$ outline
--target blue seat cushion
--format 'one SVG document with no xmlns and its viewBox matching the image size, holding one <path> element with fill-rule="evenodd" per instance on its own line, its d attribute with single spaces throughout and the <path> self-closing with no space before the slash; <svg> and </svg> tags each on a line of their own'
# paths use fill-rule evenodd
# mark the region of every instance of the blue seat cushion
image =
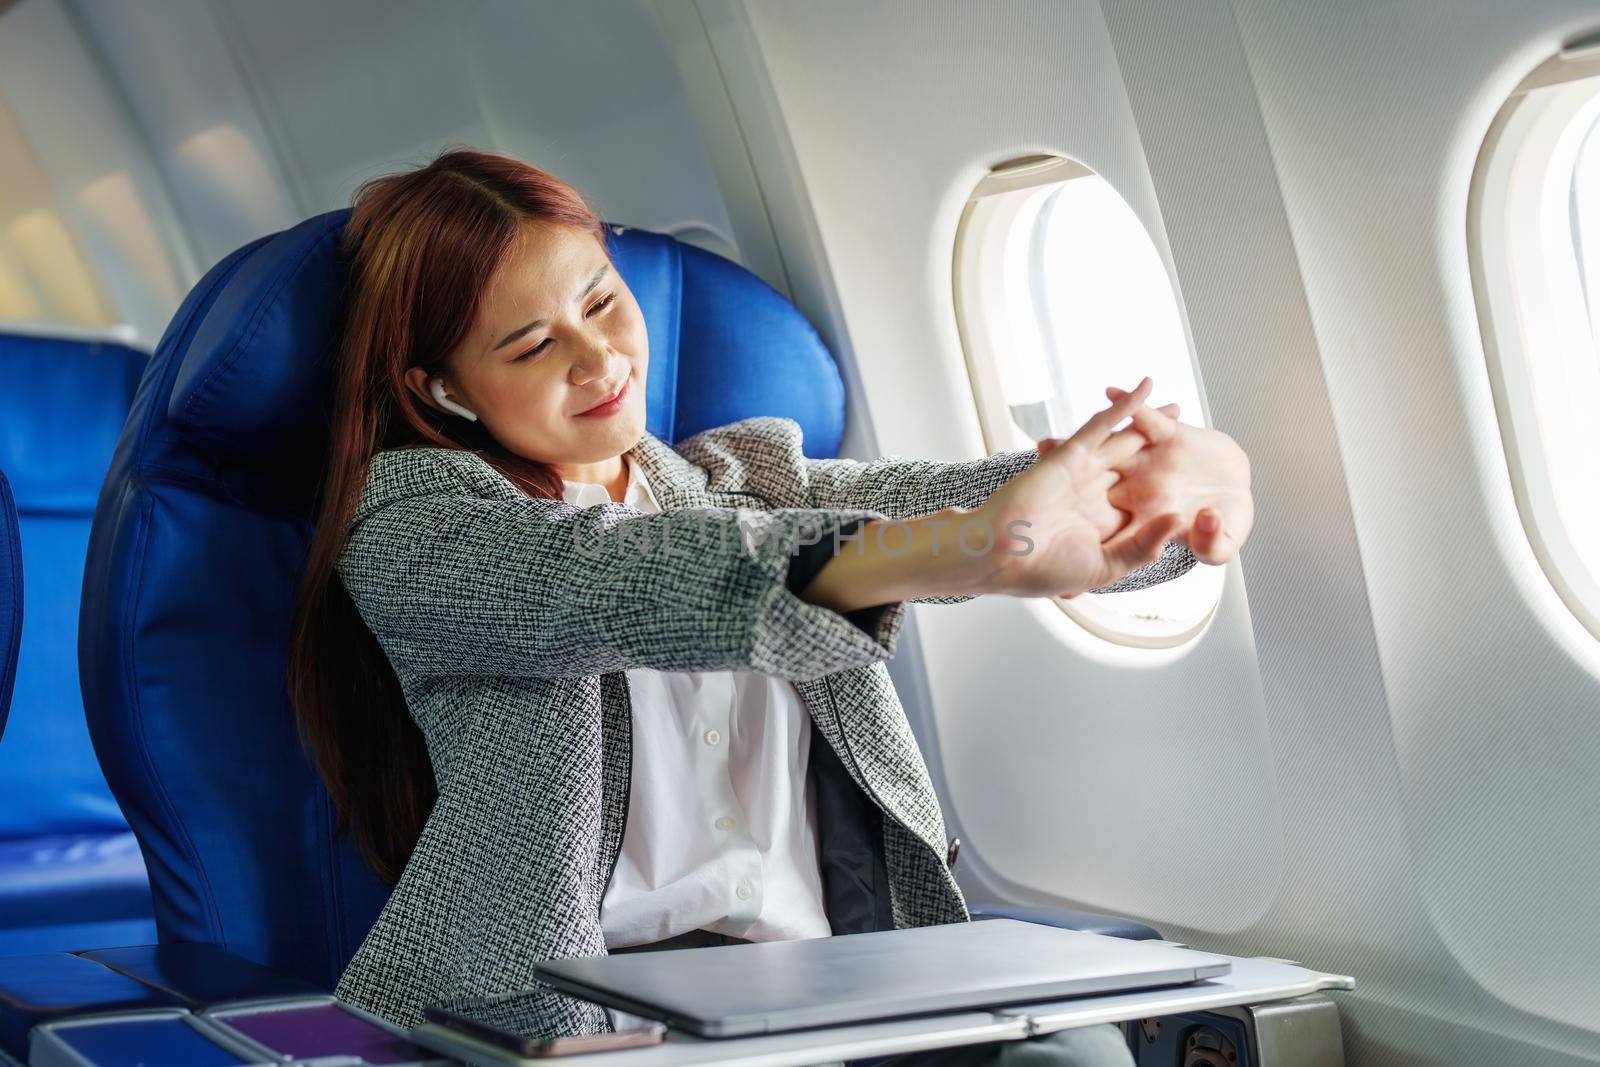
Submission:
<svg viewBox="0 0 1600 1067">
<path fill-rule="evenodd" d="M 103 835 L 127 830 L 127 824 L 98 763 L 80 698 L 76 639 L 83 567 L 89 531 L 89 517 L 25 513 L 19 519 L 23 550 L 24 623 L 11 713 L 0 752 L 0 839 L 55 834 L 96 833 Z M 0 927 L 10 924 L 0 911 Z"/>
</svg>

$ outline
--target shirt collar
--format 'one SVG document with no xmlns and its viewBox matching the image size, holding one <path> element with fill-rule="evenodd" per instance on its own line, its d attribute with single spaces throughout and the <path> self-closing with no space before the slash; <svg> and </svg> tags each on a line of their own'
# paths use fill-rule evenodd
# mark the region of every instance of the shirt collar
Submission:
<svg viewBox="0 0 1600 1067">
<path fill-rule="evenodd" d="M 624 453 L 623 460 L 629 472 L 629 480 L 623 502 L 638 510 L 653 513 L 660 509 L 641 464 Z M 563 480 L 563 499 L 580 507 L 586 507 L 613 502 L 604 486 L 594 483 Z"/>
</svg>

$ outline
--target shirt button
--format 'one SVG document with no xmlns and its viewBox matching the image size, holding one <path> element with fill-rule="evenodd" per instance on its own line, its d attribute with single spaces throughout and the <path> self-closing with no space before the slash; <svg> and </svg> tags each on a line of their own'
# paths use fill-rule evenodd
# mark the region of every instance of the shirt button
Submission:
<svg viewBox="0 0 1600 1067">
<path fill-rule="evenodd" d="M 715 820 L 714 826 L 720 830 L 731 830 L 735 828 L 736 822 L 731 816 L 722 816 Z"/>
<path fill-rule="evenodd" d="M 713 746 L 719 743 L 721 736 L 719 731 L 715 729 L 711 729 L 706 731 L 703 737 L 705 744 Z"/>
<path fill-rule="evenodd" d="M 749 900 L 753 891 L 750 883 L 746 880 L 741 880 L 736 887 L 736 896 L 741 900 Z"/>
</svg>

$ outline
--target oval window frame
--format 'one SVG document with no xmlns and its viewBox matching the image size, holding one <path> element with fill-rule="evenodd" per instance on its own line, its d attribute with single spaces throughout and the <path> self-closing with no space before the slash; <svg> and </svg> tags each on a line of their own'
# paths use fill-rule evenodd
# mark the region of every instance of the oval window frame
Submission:
<svg viewBox="0 0 1600 1067">
<path fill-rule="evenodd" d="M 952 263 L 952 293 L 959 339 L 985 447 L 989 454 L 1015 447 L 1011 440 L 1000 440 L 995 427 L 1015 424 L 1005 396 L 990 330 L 976 327 L 988 318 L 987 309 L 1000 301 L 986 293 L 1002 284 L 982 268 L 985 258 L 996 253 L 984 243 L 1003 241 L 1010 231 L 1008 223 L 1020 213 L 1020 200 L 999 195 L 1053 187 L 1078 177 L 1106 178 L 1082 162 L 1059 154 L 1031 154 L 996 163 L 971 191 L 962 209 L 956 229 Z M 1047 598 L 1088 634 L 1120 647 L 1153 650 L 1172 650 L 1196 641 L 1216 617 L 1226 590 L 1221 582 L 1209 608 L 1192 625 L 1168 635 L 1141 635 L 1110 628 L 1063 597 Z M 986 278 L 982 284 L 965 284 L 969 278 Z M 1182 316 L 1182 305 L 1174 288 L 1173 297 Z"/>
<path fill-rule="evenodd" d="M 1565 605 L 1592 636 L 1600 640 L 1600 579 L 1584 561 L 1561 516 L 1548 466 L 1520 311 L 1519 288 L 1513 276 L 1508 217 L 1513 208 L 1513 182 L 1528 180 L 1529 169 L 1545 175 L 1555 145 L 1546 137 L 1549 127 L 1560 127 L 1563 110 L 1576 114 L 1580 99 L 1600 96 L 1600 33 L 1568 46 L 1536 67 L 1513 89 L 1492 120 L 1479 149 L 1468 194 L 1466 228 L 1469 268 L 1492 396 L 1518 517 L 1538 564 Z"/>
</svg>

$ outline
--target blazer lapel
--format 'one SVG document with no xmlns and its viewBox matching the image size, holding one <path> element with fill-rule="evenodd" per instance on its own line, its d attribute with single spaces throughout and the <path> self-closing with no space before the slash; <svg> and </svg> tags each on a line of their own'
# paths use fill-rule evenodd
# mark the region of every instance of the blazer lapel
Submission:
<svg viewBox="0 0 1600 1067">
<path fill-rule="evenodd" d="M 666 443 L 646 430 L 640 439 L 627 454 L 641 464 L 653 492 L 664 511 L 684 507 L 705 507 L 716 506 L 715 497 L 708 491 L 706 472 L 692 464 Z"/>
</svg>

